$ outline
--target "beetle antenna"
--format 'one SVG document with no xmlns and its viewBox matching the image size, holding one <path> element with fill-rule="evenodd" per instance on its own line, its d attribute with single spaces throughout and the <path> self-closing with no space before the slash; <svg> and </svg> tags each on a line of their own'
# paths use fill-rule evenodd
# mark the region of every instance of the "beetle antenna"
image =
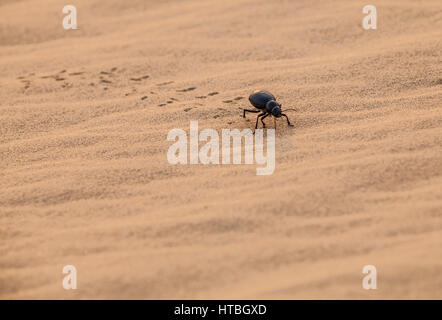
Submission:
<svg viewBox="0 0 442 320">
<path fill-rule="evenodd" d="M 292 109 L 286 109 L 282 110 L 285 112 L 286 111 L 299 111 L 299 110 L 295 108 L 290 108 Z"/>
</svg>

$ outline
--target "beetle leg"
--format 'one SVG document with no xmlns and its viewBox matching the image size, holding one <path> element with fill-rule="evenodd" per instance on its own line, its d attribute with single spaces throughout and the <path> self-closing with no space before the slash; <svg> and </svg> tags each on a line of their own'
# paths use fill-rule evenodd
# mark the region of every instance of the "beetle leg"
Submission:
<svg viewBox="0 0 442 320">
<path fill-rule="evenodd" d="M 257 117 L 255 126 L 255 130 L 256 130 L 258 126 L 258 122 L 259 118 L 265 115 L 267 113 L 264 112 L 260 113 Z"/>
<path fill-rule="evenodd" d="M 261 111 L 259 110 L 255 110 L 243 109 L 243 118 L 245 118 L 246 111 L 247 112 L 254 113 L 258 113 Z"/>
<path fill-rule="evenodd" d="M 268 114 L 265 115 L 261 117 L 261 120 L 260 118 L 262 125 L 263 123 L 263 128 L 267 127 L 266 126 L 264 122 L 262 121 L 268 116 L 270 115 Z"/>
<path fill-rule="evenodd" d="M 291 126 L 295 126 L 291 124 L 287 116 L 288 115 L 286 115 L 283 113 L 281 113 L 281 117 L 282 116 L 286 117 L 288 125 Z"/>
</svg>

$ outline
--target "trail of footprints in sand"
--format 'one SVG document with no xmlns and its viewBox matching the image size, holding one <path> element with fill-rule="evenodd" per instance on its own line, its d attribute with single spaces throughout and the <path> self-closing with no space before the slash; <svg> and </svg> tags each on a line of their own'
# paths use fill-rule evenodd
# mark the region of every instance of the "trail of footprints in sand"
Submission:
<svg viewBox="0 0 442 320">
<path fill-rule="evenodd" d="M 73 83 L 69 81 L 71 77 L 81 76 L 87 73 L 86 71 L 80 71 L 72 72 L 68 73 L 66 69 L 65 69 L 53 74 L 40 76 L 39 78 L 45 80 L 54 80 L 58 82 L 62 82 L 61 87 L 66 88 L 73 87 Z M 116 66 L 107 71 L 100 71 L 97 80 L 89 83 L 89 86 L 95 86 L 98 84 L 103 86 L 103 90 L 108 90 L 108 85 L 113 84 L 113 79 L 116 75 L 115 73 L 118 69 Z M 25 85 L 24 88 L 25 90 L 31 88 L 32 80 L 28 78 L 35 76 L 35 73 L 30 73 L 27 77 L 21 76 L 17 78 Z M 144 76 L 132 77 L 128 80 L 138 82 L 151 78 L 149 75 L 142 75 Z M 86 79 L 84 76 L 82 79 Z"/>
<path fill-rule="evenodd" d="M 44 80 L 51 79 L 62 83 L 61 88 L 68 88 L 73 87 L 73 83 L 69 82 L 70 77 L 74 77 L 81 76 L 87 73 L 86 71 L 81 71 L 69 72 L 65 69 L 53 74 L 40 76 L 39 78 Z M 115 77 L 115 73 L 118 69 L 116 66 L 107 71 L 99 71 L 98 78 L 95 82 L 90 82 L 89 86 L 103 85 L 103 90 L 108 90 L 108 85 L 112 84 Z M 26 90 L 30 88 L 32 83 L 30 77 L 34 77 L 36 73 L 30 73 L 27 77 L 23 76 L 19 76 L 18 78 L 24 85 L 24 89 Z M 130 77 L 128 81 L 137 83 L 150 78 L 150 75 L 142 75 L 144 76 Z M 204 99 L 218 95 L 220 93 L 215 91 L 207 94 L 208 95 L 195 96 L 195 99 Z M 175 102 L 179 102 L 178 98 L 170 97 L 166 102 L 158 105 L 160 108 Z M 176 90 L 179 93 L 189 93 L 197 89 L 197 87 L 190 87 Z M 244 99 L 244 97 L 239 96 L 232 99 L 222 101 L 223 103 L 230 104 Z M 166 82 L 159 83 L 155 86 L 160 87 L 169 85 L 174 83 L 174 81 L 168 81 Z M 187 107 L 182 110 L 188 112 L 197 107 Z M 125 96 L 136 93 L 136 88 L 132 88 L 132 92 L 126 93 Z M 142 101 L 148 99 L 148 95 L 143 95 L 141 98 Z M 221 108 L 216 109 L 224 112 L 228 110 Z M 221 116 L 217 114 L 212 117 L 215 119 Z M 154 94 L 156 93 L 150 90 L 150 94 Z M 81 78 L 85 80 L 85 77 Z"/>
<path fill-rule="evenodd" d="M 179 102 L 178 98 L 171 97 L 165 103 L 161 103 L 157 105 L 160 107 L 164 107 L 175 102 Z M 211 92 L 206 95 L 200 96 L 195 96 L 196 99 L 205 99 L 219 94 L 219 92 L 214 91 L 216 92 Z M 187 87 L 189 88 L 180 89 L 176 90 L 176 92 L 181 93 L 188 93 L 193 91 L 197 89 L 197 87 Z M 229 100 L 222 101 L 225 103 L 233 103 L 241 100 L 245 98 L 241 96 L 239 96 Z M 156 85 L 159 87 L 161 87 L 169 85 L 174 83 L 174 81 L 166 81 L 168 82 L 163 82 Z M 193 109 L 195 108 L 193 107 L 187 107 L 183 109 L 184 112 L 188 112 Z M 145 100 L 149 97 L 145 95 L 141 97 L 141 100 Z M 218 110 L 224 111 L 224 112 L 228 110 L 222 108 L 218 108 Z M 213 118 L 217 118 L 221 116 L 219 115 L 214 115 Z M 231 124 L 231 122 L 228 123 Z"/>
<path fill-rule="evenodd" d="M 158 106 L 162 107 L 172 103 L 174 102 L 178 102 L 179 100 L 175 98 L 172 97 L 164 103 L 159 104 Z M 180 93 L 185 93 L 193 91 L 198 88 L 194 87 L 187 87 L 189 88 L 175 90 Z M 159 87 L 167 85 L 174 83 L 173 81 L 167 81 L 169 82 L 165 82 L 157 84 Z M 212 92 L 208 94 L 208 96 L 212 96 L 218 94 L 218 92 Z M 185 108 L 184 111 L 185 113 L 194 108 Z M 206 96 L 197 96 L 198 99 L 206 98 Z"/>
<path fill-rule="evenodd" d="M 234 103 L 243 99 L 245 98 L 241 96 L 239 96 L 229 100 L 224 100 L 223 102 L 228 104 L 233 103 Z M 219 92 L 211 92 L 204 96 L 195 96 L 196 99 L 205 99 L 208 97 L 214 96 L 219 94 Z M 190 87 L 188 88 L 176 90 L 177 92 L 181 93 L 185 93 L 193 91 L 198 88 L 194 87 Z M 167 105 L 173 103 L 173 101 L 178 101 L 177 99 L 171 98 L 165 103 L 159 104 L 158 106 L 162 107 Z M 193 107 L 186 107 L 187 108 L 183 109 L 184 112 L 188 112 L 191 110 L 195 108 Z M 220 111 L 224 113 L 229 110 L 222 108 L 218 108 L 216 109 Z M 216 114 L 212 117 L 215 119 L 219 118 L 222 115 L 218 114 Z M 173 83 L 172 81 L 170 82 L 165 83 L 161 84 L 157 84 L 159 85 L 163 85 Z M 228 125 L 232 124 L 231 120 L 230 122 L 229 120 Z"/>
<path fill-rule="evenodd" d="M 55 74 L 51 75 L 49 75 L 41 76 L 40 79 L 52 79 L 56 81 L 66 81 L 66 70 L 63 70 Z M 29 79 L 35 76 L 35 73 L 29 73 L 27 77 L 23 76 L 20 76 L 16 79 L 19 79 L 25 85 L 23 89 L 26 90 L 30 88 L 33 80 Z M 72 87 L 72 84 L 67 82 L 63 82 L 61 86 L 64 88 Z M 79 72 L 75 73 L 71 73 L 68 75 L 76 75 L 81 74 L 84 72 L 79 73 Z"/>
<path fill-rule="evenodd" d="M 214 96 L 219 94 L 219 92 L 211 92 L 206 95 L 200 96 L 195 96 L 196 99 L 205 99 L 208 97 Z M 182 93 L 186 93 L 194 90 L 198 88 L 195 87 L 190 87 L 188 88 L 176 90 L 177 92 Z M 222 102 L 226 103 L 233 103 L 241 100 L 245 98 L 241 96 L 237 96 L 239 97 L 236 97 L 231 100 L 226 100 Z M 158 105 L 158 106 L 162 107 L 172 103 L 179 100 L 172 98 L 165 103 L 162 103 Z M 191 110 L 195 108 L 192 107 L 187 107 L 182 111 L 187 112 Z M 173 83 L 173 81 L 169 81 L 171 82 L 167 82 L 159 84 L 157 85 L 160 86 Z M 227 111 L 226 109 L 220 108 L 216 108 L 219 110 L 223 111 Z M 217 118 L 221 116 L 219 115 L 214 115 L 213 118 Z M 228 123 L 231 124 L 231 122 Z"/>
</svg>

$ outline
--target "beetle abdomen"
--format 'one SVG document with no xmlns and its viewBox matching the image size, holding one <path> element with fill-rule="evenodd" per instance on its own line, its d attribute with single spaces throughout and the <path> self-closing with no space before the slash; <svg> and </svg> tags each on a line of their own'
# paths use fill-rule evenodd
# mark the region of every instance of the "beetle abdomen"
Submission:
<svg viewBox="0 0 442 320">
<path fill-rule="evenodd" d="M 270 93 L 266 91 L 262 90 L 260 91 L 256 91 L 248 97 L 251 104 L 255 107 L 259 109 L 265 109 L 267 102 L 271 100 L 276 100 L 276 98 Z"/>
</svg>

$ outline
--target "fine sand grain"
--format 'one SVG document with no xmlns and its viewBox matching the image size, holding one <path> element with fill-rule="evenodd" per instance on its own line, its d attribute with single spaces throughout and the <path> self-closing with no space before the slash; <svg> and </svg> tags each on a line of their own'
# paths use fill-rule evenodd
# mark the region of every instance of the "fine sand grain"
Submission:
<svg viewBox="0 0 442 320">
<path fill-rule="evenodd" d="M 81 298 L 149 299 L 180 298 L 331 298 L 335 299 L 442 298 L 442 4 L 441 0 L 414 1 L 410 0 L 372 1 L 378 11 L 378 30 L 364 30 L 361 24 L 366 1 L 344 0 L 340 1 L 236 0 L 208 1 L 76 0 L 79 30 L 62 29 L 63 6 L 72 2 L 49 0 L 0 0 L 0 298 L 74 299 Z M 272 176 L 256 176 L 255 165 L 170 165 L 167 161 L 167 133 L 174 128 L 188 129 L 190 120 L 198 120 L 200 128 L 254 128 L 254 114 L 243 120 L 239 107 L 250 107 L 246 97 L 256 89 L 265 89 L 275 94 L 284 107 L 296 107 L 299 111 L 289 113 L 294 129 L 279 119 L 276 136 L 276 170 Z M 362 267 L 374 264 L 378 273 L 378 290 L 362 290 Z M 65 291 L 62 287 L 64 265 L 74 265 L 78 271 L 78 290 Z"/>
</svg>

